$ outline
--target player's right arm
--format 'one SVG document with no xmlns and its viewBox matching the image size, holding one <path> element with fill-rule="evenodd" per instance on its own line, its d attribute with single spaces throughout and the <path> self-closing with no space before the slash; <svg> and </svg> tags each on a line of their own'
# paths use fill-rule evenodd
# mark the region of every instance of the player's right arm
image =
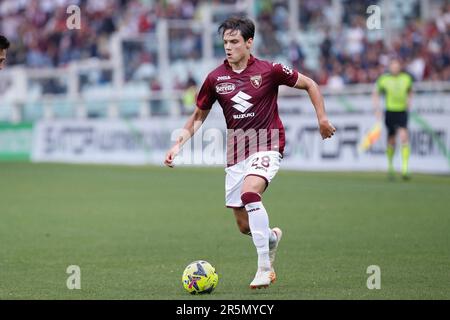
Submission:
<svg viewBox="0 0 450 320">
<path fill-rule="evenodd" d="M 196 107 L 193 113 L 189 118 L 186 123 L 180 135 L 177 139 L 175 143 L 169 150 L 166 155 L 164 163 L 167 166 L 172 168 L 174 159 L 181 149 L 184 144 L 191 138 L 200 127 L 203 123 L 207 117 L 211 109 L 204 110 L 200 109 L 201 108 Z"/>
<path fill-rule="evenodd" d="M 190 139 L 201 126 L 207 117 L 213 105 L 216 100 L 215 92 L 215 88 L 209 75 L 208 75 L 201 88 L 198 94 L 196 101 L 197 106 L 192 114 L 189 118 L 184 127 L 181 134 L 177 139 L 175 143 L 169 151 L 167 152 L 164 164 L 171 168 L 175 165 L 173 163 L 174 159 L 181 149 L 184 144 Z"/>
</svg>

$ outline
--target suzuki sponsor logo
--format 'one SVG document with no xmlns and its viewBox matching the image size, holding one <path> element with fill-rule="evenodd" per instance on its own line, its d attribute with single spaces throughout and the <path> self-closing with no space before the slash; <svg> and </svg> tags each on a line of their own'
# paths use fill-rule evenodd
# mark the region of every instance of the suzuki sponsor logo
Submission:
<svg viewBox="0 0 450 320">
<path fill-rule="evenodd" d="M 228 94 L 234 91 L 235 89 L 235 85 L 232 83 L 227 82 L 225 83 L 221 83 L 217 85 L 216 86 L 216 92 L 219 94 Z"/>
<path fill-rule="evenodd" d="M 233 118 L 236 119 L 242 119 L 250 117 L 254 117 L 255 115 L 255 113 L 253 112 L 245 114 L 239 114 L 233 115 Z"/>
<path fill-rule="evenodd" d="M 253 106 L 253 104 L 247 101 L 252 98 L 251 96 L 241 91 L 239 91 L 231 100 L 237 104 L 232 105 L 234 106 L 233 107 L 242 113 L 244 112 Z"/>
</svg>

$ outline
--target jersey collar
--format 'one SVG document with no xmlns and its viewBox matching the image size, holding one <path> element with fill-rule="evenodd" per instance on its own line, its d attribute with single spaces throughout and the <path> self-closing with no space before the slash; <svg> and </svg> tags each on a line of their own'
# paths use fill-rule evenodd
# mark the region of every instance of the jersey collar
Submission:
<svg viewBox="0 0 450 320">
<path fill-rule="evenodd" d="M 255 62 L 256 58 L 251 54 L 247 64 L 247 66 L 244 70 L 243 72 L 251 65 Z M 224 63 L 225 67 L 230 70 L 232 70 L 232 68 L 228 61 L 225 58 Z"/>
</svg>

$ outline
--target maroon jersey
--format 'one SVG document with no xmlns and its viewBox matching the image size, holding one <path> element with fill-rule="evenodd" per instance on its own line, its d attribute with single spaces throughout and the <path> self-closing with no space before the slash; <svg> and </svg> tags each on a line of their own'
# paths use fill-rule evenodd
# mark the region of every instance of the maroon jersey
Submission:
<svg viewBox="0 0 450 320">
<path fill-rule="evenodd" d="M 247 67 L 240 74 L 233 71 L 227 60 L 216 69 L 209 73 L 200 90 L 197 97 L 197 105 L 200 109 L 207 110 L 211 108 L 215 101 L 218 101 L 223 110 L 227 126 L 227 165 L 231 166 L 245 159 L 255 152 L 274 150 L 283 154 L 285 143 L 285 131 L 279 116 L 277 101 L 279 85 L 287 85 L 292 87 L 296 84 L 298 77 L 298 72 L 283 65 L 257 59 L 250 55 Z"/>
</svg>

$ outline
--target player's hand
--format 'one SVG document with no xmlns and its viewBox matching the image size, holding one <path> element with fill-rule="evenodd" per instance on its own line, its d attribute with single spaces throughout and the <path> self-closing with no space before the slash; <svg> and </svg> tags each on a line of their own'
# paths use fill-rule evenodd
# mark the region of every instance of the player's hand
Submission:
<svg viewBox="0 0 450 320">
<path fill-rule="evenodd" d="M 334 134 L 336 130 L 334 126 L 326 119 L 319 121 L 319 127 L 320 133 L 323 139 L 331 138 Z"/>
<path fill-rule="evenodd" d="M 172 168 L 174 167 L 174 163 L 173 162 L 180 150 L 180 148 L 178 144 L 175 144 L 166 154 L 164 164 L 169 167 Z"/>
</svg>

